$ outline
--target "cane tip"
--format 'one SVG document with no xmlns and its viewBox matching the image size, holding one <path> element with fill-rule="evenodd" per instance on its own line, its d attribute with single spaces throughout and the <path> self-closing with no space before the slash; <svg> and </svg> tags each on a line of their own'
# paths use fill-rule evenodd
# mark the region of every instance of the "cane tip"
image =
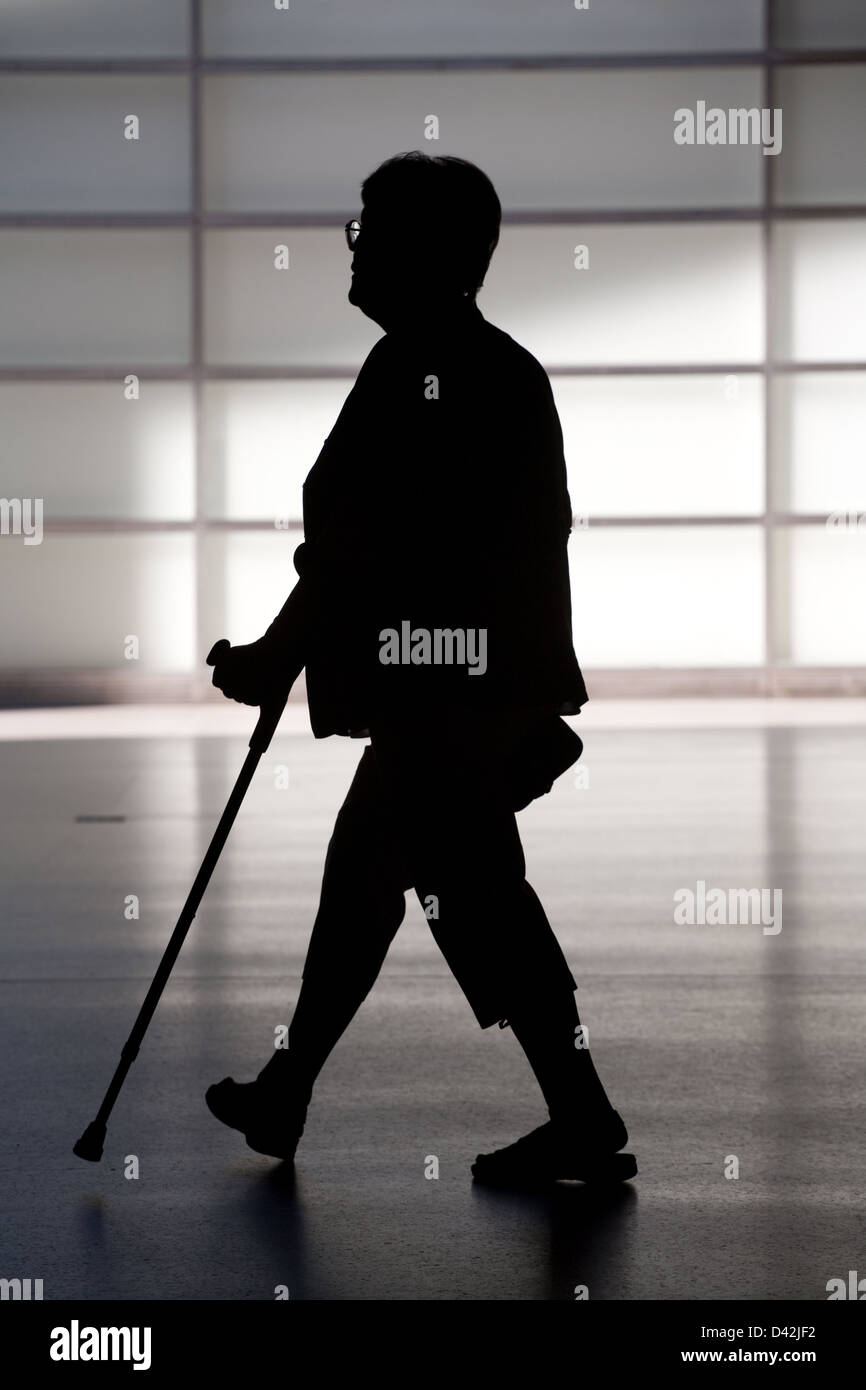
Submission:
<svg viewBox="0 0 866 1390">
<path fill-rule="evenodd" d="M 97 1162 L 101 1160 L 106 1132 L 106 1127 L 94 1121 L 89 1125 L 73 1147 L 73 1153 L 80 1158 L 88 1161 Z"/>
</svg>

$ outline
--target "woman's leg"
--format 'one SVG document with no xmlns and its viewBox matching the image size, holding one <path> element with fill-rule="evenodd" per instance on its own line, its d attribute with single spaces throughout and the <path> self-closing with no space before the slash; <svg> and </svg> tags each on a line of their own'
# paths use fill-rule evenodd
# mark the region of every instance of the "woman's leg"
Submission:
<svg viewBox="0 0 866 1390">
<path fill-rule="evenodd" d="M 305 962 L 301 989 L 290 1026 L 288 1049 L 276 1049 L 253 1083 L 239 1084 L 229 1078 L 208 1090 L 207 1103 L 218 1119 L 245 1132 L 253 1148 L 282 1157 L 290 1157 L 301 1134 L 311 1092 L 319 1072 L 375 982 L 391 942 L 405 915 L 404 870 L 391 839 L 390 822 L 382 807 L 379 780 L 371 749 L 365 751 L 335 825 L 326 856 L 319 906 Z"/>
</svg>

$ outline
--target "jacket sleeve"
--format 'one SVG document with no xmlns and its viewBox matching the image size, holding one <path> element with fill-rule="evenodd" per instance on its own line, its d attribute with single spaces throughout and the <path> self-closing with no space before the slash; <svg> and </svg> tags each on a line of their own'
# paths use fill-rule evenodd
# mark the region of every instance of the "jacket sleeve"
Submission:
<svg viewBox="0 0 866 1390">
<path fill-rule="evenodd" d="M 271 623 L 263 636 L 262 643 L 273 651 L 274 663 L 289 679 L 292 685 L 306 664 L 308 651 L 311 607 L 307 587 L 300 578 L 276 618 Z"/>
<path fill-rule="evenodd" d="M 365 516 L 364 495 L 358 488 L 366 469 L 359 467 L 356 473 L 350 473 L 347 485 L 329 488 L 325 521 L 319 517 L 315 527 L 309 534 L 305 524 L 305 539 L 295 549 L 293 559 L 298 581 L 280 612 L 267 629 L 262 640 L 274 648 L 277 658 L 295 678 L 306 663 L 311 646 L 324 623 L 330 620 L 332 610 L 330 602 L 334 586 L 346 583 L 345 576 L 363 572 L 375 543 Z M 366 411 L 366 403 L 374 389 L 384 348 L 384 338 L 370 352 L 326 442 L 325 449 L 353 450 L 357 426 Z"/>
</svg>

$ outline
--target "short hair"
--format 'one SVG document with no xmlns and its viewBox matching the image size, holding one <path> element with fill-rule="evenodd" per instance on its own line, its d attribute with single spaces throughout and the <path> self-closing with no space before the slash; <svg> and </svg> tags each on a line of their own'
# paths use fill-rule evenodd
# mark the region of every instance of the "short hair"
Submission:
<svg viewBox="0 0 866 1390">
<path fill-rule="evenodd" d="M 467 160 L 452 155 L 434 156 L 415 150 L 399 154 L 385 161 L 364 180 L 360 189 L 364 207 L 409 208 L 415 216 L 428 216 L 439 263 L 448 278 L 453 277 L 461 289 L 474 296 L 481 287 L 499 237 L 502 210 L 499 198 L 491 181 L 481 169 Z"/>
</svg>

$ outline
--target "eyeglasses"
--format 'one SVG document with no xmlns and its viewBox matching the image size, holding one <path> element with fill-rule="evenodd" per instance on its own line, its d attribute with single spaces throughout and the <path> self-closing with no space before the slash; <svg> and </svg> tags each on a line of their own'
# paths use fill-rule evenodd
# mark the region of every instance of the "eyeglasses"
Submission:
<svg viewBox="0 0 866 1390">
<path fill-rule="evenodd" d="M 347 244 L 350 250 L 354 249 L 362 229 L 360 222 L 356 219 L 351 219 L 345 226 L 345 233 Z"/>
</svg>

